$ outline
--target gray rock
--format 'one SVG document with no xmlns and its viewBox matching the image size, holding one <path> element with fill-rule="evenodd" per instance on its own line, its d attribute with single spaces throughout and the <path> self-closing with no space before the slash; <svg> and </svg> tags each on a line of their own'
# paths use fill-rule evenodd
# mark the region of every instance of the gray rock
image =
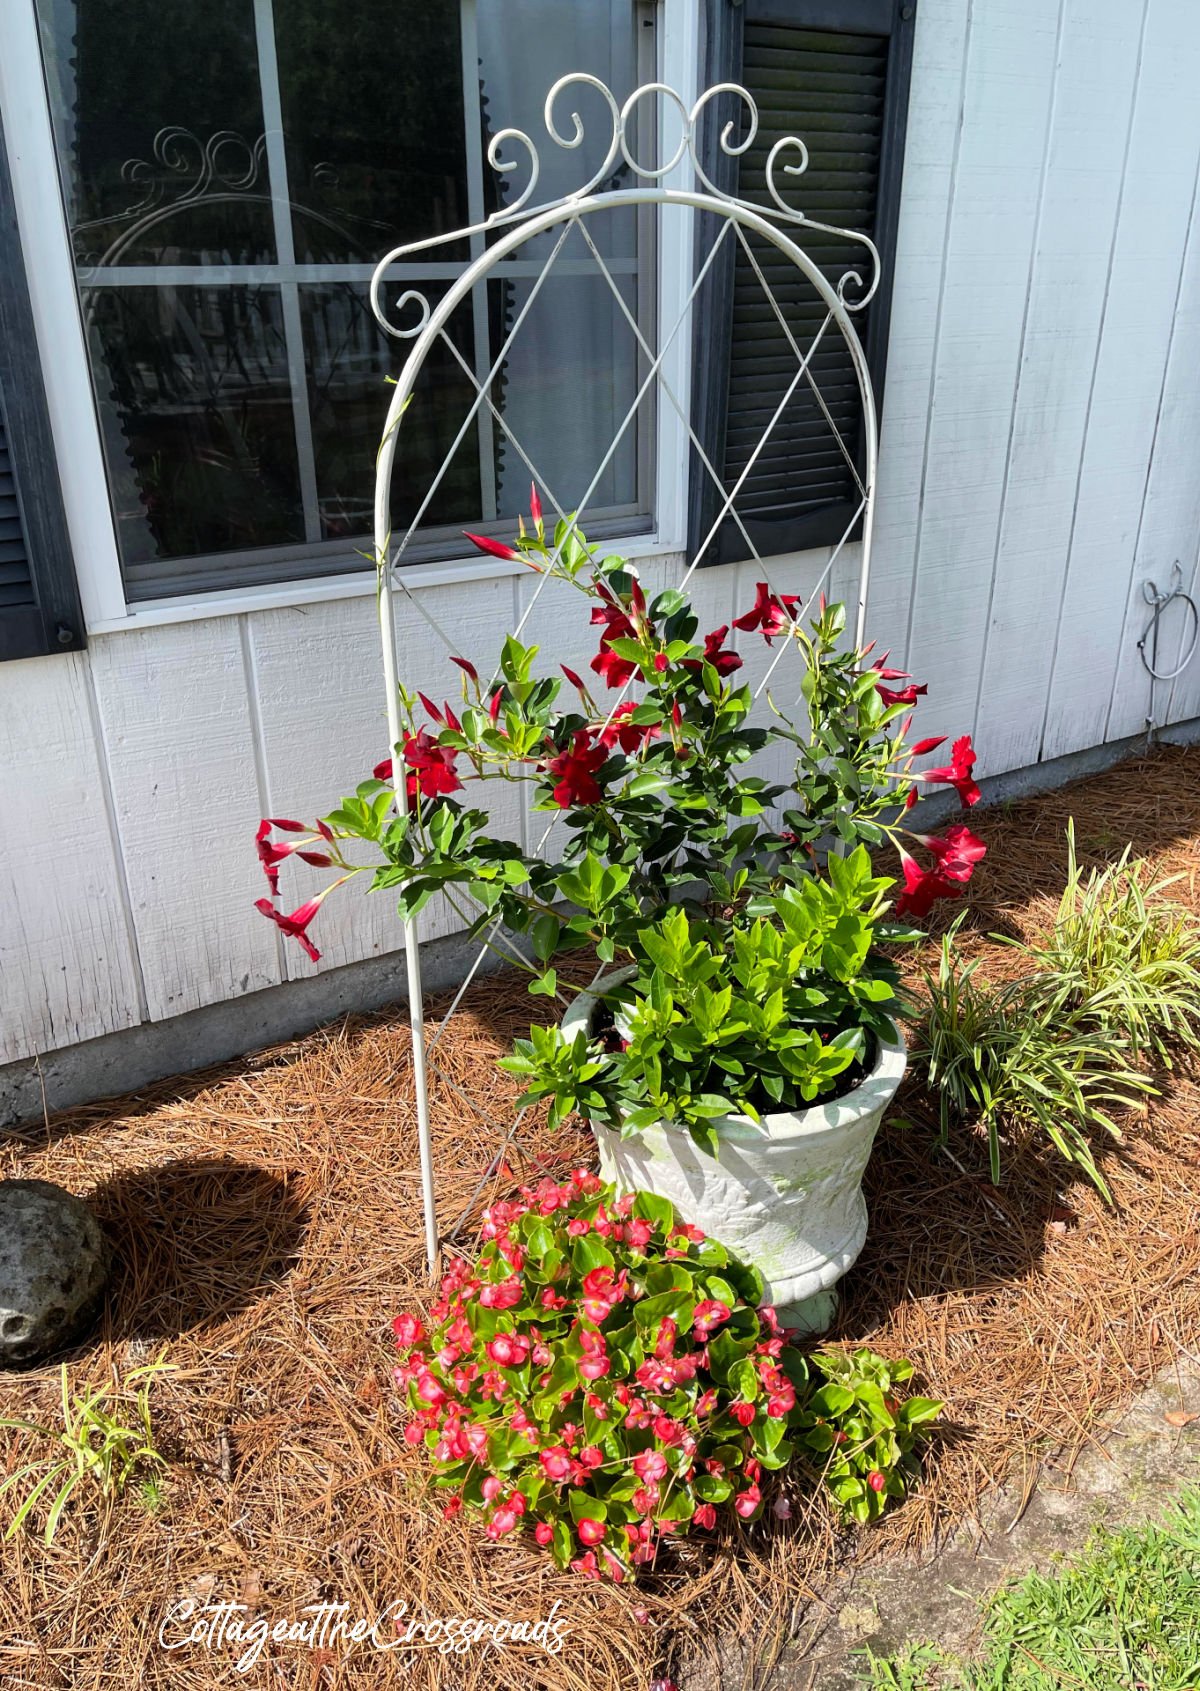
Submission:
<svg viewBox="0 0 1200 1691">
<path fill-rule="evenodd" d="M 66 1347 L 85 1332 L 98 1314 L 108 1276 L 110 1252 L 98 1222 L 86 1203 L 52 1183 L 36 1179 L 0 1181 L 0 1367 L 27 1367 Z"/>
</svg>

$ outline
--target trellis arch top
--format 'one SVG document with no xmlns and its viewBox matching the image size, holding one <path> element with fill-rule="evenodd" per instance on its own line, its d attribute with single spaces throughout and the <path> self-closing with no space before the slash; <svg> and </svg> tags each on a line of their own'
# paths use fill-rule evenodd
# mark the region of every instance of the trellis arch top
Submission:
<svg viewBox="0 0 1200 1691">
<path fill-rule="evenodd" d="M 547 94 L 543 112 L 548 145 L 570 153 L 585 144 L 585 121 L 566 101 L 569 90 L 593 89 L 609 119 L 602 161 L 577 188 L 535 204 L 543 161 L 539 146 L 523 128 L 502 127 L 487 144 L 487 161 L 500 176 L 523 182 L 511 204 L 470 226 L 395 247 L 378 261 L 370 285 L 371 308 L 382 329 L 408 346 L 388 408 L 376 469 L 374 539 L 379 581 L 380 621 L 396 808 L 403 816 L 409 807 L 400 748 L 403 736 L 392 588 L 399 584 L 452 652 L 454 644 L 395 570 L 475 418 L 500 429 L 560 519 L 561 537 L 514 630 L 518 637 L 578 522 L 586 528 L 589 502 L 613 453 L 651 390 L 674 411 L 695 455 L 696 472 L 714 483 L 719 508 L 710 528 L 694 547 L 678 586 L 684 589 L 727 517 L 735 523 L 763 582 L 771 577 L 737 510 L 737 497 L 802 381 L 807 386 L 849 468 L 858 493 L 857 507 L 823 567 L 818 589 L 861 522 L 856 637 L 862 645 L 870 559 L 877 450 L 876 411 L 867 360 L 854 320 L 872 300 L 881 282 L 880 253 L 866 232 L 820 223 L 786 200 L 785 189 L 795 190 L 808 164 L 808 148 L 799 136 L 777 138 L 765 162 L 765 203 L 758 204 L 723 189 L 708 170 L 702 139 L 717 122 L 716 147 L 729 160 L 746 155 L 759 131 L 759 113 L 748 90 L 727 81 L 708 88 L 690 105 L 669 85 L 654 81 L 635 88 L 621 104 L 602 80 L 580 71 L 557 80 Z M 582 496 L 560 501 L 493 398 L 492 386 L 567 236 L 577 228 L 633 334 L 647 370 L 611 446 Z M 721 246 L 732 233 L 744 252 L 796 359 L 796 368 L 733 486 L 727 487 L 711 461 L 663 365 L 668 351 L 690 324 L 693 304 Z M 629 206 L 674 207 L 715 216 L 709 251 L 697 254 L 690 287 L 673 323 L 660 326 L 653 346 L 624 302 L 587 221 Z M 452 443 L 402 534 L 392 533 L 391 488 L 396 455 L 404 440 L 404 415 L 428 355 L 438 344 L 455 359 L 475 396 Z M 528 242 L 559 230 L 486 376 L 476 374 L 445 330 L 452 313 L 498 264 Z M 426 1080 L 427 1058 L 438 1040 L 424 1037 L 418 919 L 404 923 L 426 1238 L 431 1267 L 437 1257 L 438 1239 Z M 823 338 L 832 328 L 849 351 L 861 407 L 861 453 L 851 452 L 818 386 L 811 364 Z M 752 234 L 767 242 L 795 267 L 824 306 L 823 322 L 801 347 L 746 237 Z M 472 258 L 435 303 L 408 281 L 388 300 L 391 267 L 466 241 Z M 830 281 L 801 243 L 809 231 L 859 246 L 863 261 Z M 638 156 L 637 133 L 664 137 L 661 163 Z M 486 943 L 443 1022 L 453 1014 L 487 949 Z M 792 642 L 783 641 L 756 692 L 756 698 Z M 635 178 L 632 187 L 602 186 L 617 175 Z M 663 185 L 675 172 L 682 186 Z"/>
<path fill-rule="evenodd" d="M 861 498 L 837 551 L 862 521 L 862 545 L 856 626 L 860 642 L 864 631 L 877 447 L 876 409 L 867 359 L 853 319 L 873 300 L 881 282 L 880 251 L 866 232 L 816 221 L 784 197 L 785 180 L 802 178 L 810 159 L 801 137 L 783 136 L 773 143 L 765 164 L 765 205 L 725 191 L 706 171 L 702 143 L 706 124 L 721 123 L 716 142 L 725 158 L 736 159 L 748 153 L 760 130 L 757 104 L 747 89 L 733 82 L 714 83 L 690 105 L 668 83 L 650 82 L 635 88 L 623 102 L 596 76 L 580 71 L 560 78 L 549 89 L 542 112 L 549 145 L 566 152 L 584 145 L 586 124 L 577 109 L 562 123 L 568 91 L 589 88 L 599 96 L 611 124 L 602 162 L 579 187 L 542 203 L 532 204 L 542 172 L 542 151 L 525 129 L 502 127 L 486 146 L 487 161 L 499 176 L 527 175 L 514 201 L 476 224 L 395 247 L 378 261 L 370 281 L 371 311 L 386 334 L 411 344 L 391 397 L 377 463 L 375 510 L 376 559 L 387 576 L 411 541 L 461 440 L 482 409 L 495 420 L 536 479 L 536 467 L 493 402 L 490 389 L 570 229 L 580 227 L 598 271 L 608 282 L 651 366 L 617 435 L 625 430 L 653 383 L 678 415 L 706 475 L 719 482 L 680 400 L 664 379 L 663 360 L 682 330 L 723 238 L 734 227 L 797 360 L 797 377 L 763 431 L 751 462 L 759 456 L 801 380 L 807 384 L 852 474 Z M 585 220 L 629 206 L 677 207 L 714 214 L 721 222 L 674 325 L 660 332 L 658 347 L 652 350 L 624 306 L 601 253 L 586 231 Z M 418 510 L 398 542 L 391 531 L 390 488 L 403 415 L 428 355 L 441 338 L 476 390 L 476 398 Z M 564 233 L 548 253 L 522 310 L 482 383 L 444 335 L 449 318 L 496 266 L 530 241 L 561 226 Z M 813 377 L 811 360 L 829 327 L 840 334 L 850 354 L 863 415 L 861 466 L 847 446 Z M 802 351 L 745 237 L 746 230 L 768 241 L 792 263 L 824 304 L 827 315 L 806 353 Z M 386 282 L 391 266 L 473 238 L 473 259 L 433 306 L 419 287 L 406 286 L 389 302 Z M 863 264 L 849 267 L 832 284 L 800 242 L 811 232 L 859 246 Z M 635 150 L 631 132 L 641 123 L 677 140 L 662 162 L 645 162 Z M 694 569 L 727 514 L 738 524 L 750 556 L 761 562 L 735 507 L 743 476 L 731 494 L 721 489 L 720 514 L 691 562 Z M 603 188 L 616 169 L 639 179 L 633 188 Z M 693 177 L 697 186 L 665 187 L 662 182 L 674 172 Z M 600 473 L 586 495 L 572 504 L 582 515 Z M 561 518 L 567 514 L 550 489 L 550 500 Z"/>
</svg>

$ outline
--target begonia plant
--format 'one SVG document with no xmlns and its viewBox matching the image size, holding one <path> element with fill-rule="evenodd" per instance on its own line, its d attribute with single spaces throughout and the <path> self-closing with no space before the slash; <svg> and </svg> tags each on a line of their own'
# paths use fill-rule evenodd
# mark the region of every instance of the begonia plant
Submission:
<svg viewBox="0 0 1200 1691">
<path fill-rule="evenodd" d="M 823 1477 L 843 1514 L 861 1521 L 874 1520 L 919 1469 L 918 1448 L 941 1405 L 901 1391 L 912 1367 L 863 1352 L 805 1357 L 787 1341 L 770 1306 L 759 1307 L 762 1279 L 697 1229 L 677 1221 L 669 1202 L 646 1192 L 618 1198 L 593 1175 L 579 1170 L 562 1183 L 549 1179 L 485 1210 L 477 1260 L 453 1260 L 427 1318 L 405 1311 L 392 1324 L 401 1359 L 394 1373 L 407 1405 L 406 1440 L 425 1449 L 447 1515 L 470 1511 L 494 1541 L 524 1532 L 581 1575 L 621 1580 L 656 1557 L 663 1540 L 696 1529 L 711 1532 L 723 1512 L 751 1522 L 762 1514 L 768 1478 L 803 1450 L 812 1478 Z"/>
<path fill-rule="evenodd" d="M 514 545 L 472 536 L 480 547 L 577 590 L 599 637 L 587 679 L 509 633 L 492 675 L 457 653 L 458 702 L 403 691 L 404 741 L 312 829 L 289 818 L 264 819 L 256 843 L 273 894 L 258 907 L 316 958 L 309 928 L 326 895 L 363 872 L 410 916 L 441 895 L 473 934 L 505 930 L 525 948 L 531 992 L 562 996 L 556 963 L 568 951 L 589 947 L 601 967 L 596 983 L 624 1031 L 603 1046 L 553 1029 L 519 1047 L 512 1064 L 528 1081 L 527 1098 L 551 1098 L 555 1116 L 577 1107 L 628 1126 L 669 1117 L 704 1138 L 713 1119 L 727 1113 L 801 1107 L 851 1082 L 898 1005 L 896 972 L 878 942 L 908 936 L 937 899 L 960 896 L 985 848 L 963 821 L 933 833 L 913 826 L 912 810 L 926 789 L 952 788 L 967 807 L 978 799 L 970 737 L 957 738 L 945 763 L 918 767 L 943 738 L 908 739 L 911 717 L 925 687 L 880 659 L 846 645 L 844 609 L 822 599 L 805 614 L 797 598 L 759 582 L 753 602 L 733 623 L 740 641 L 791 642 L 801 666 L 804 716 L 793 721 L 773 700 L 760 721 L 728 625 L 702 632 L 686 593 L 672 588 L 648 598 L 631 563 L 590 546 L 571 519 L 548 532 L 536 493 Z M 524 785 L 532 811 L 563 818 L 553 851 L 496 827 L 485 803 L 493 782 Z M 288 914 L 276 904 L 280 867 L 290 855 L 338 873 L 327 889 Z M 902 885 L 873 871 L 866 852 L 889 842 L 898 850 Z M 366 843 L 376 860 L 364 866 L 348 857 L 349 842 Z M 778 778 L 782 751 L 792 768 Z"/>
</svg>

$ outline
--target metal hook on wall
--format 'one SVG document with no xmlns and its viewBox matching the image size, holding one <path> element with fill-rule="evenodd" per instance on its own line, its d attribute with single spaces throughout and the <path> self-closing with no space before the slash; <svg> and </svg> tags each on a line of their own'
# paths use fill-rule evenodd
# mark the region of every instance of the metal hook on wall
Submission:
<svg viewBox="0 0 1200 1691">
<path fill-rule="evenodd" d="M 1177 560 L 1172 569 L 1172 586 L 1169 592 L 1160 591 L 1156 583 L 1149 580 L 1143 583 L 1142 594 L 1146 603 L 1152 607 L 1151 615 L 1137 646 L 1143 664 L 1151 679 L 1149 713 L 1146 720 L 1148 745 L 1152 740 L 1157 726 L 1154 711 L 1154 688 L 1156 682 L 1173 680 L 1181 674 L 1193 657 L 1200 637 L 1200 612 L 1193 597 L 1184 590 L 1184 576 Z M 1177 600 L 1182 601 L 1191 618 L 1191 634 L 1185 650 L 1173 669 L 1165 671 L 1158 668 L 1160 621 L 1167 607 Z M 1151 650 L 1147 656 L 1147 642 Z"/>
</svg>

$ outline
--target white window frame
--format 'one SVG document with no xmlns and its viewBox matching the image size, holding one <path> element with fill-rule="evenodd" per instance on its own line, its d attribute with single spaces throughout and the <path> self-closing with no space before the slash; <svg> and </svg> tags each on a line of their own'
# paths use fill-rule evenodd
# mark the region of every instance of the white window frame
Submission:
<svg viewBox="0 0 1200 1691">
<path fill-rule="evenodd" d="M 5 0 L 4 50 L 0 55 L 0 109 L 4 109 L 18 224 L 27 261 L 32 306 L 67 520 L 87 631 L 96 634 L 374 594 L 375 578 L 370 570 L 128 603 L 120 564 L 109 488 L 76 287 L 75 265 L 60 187 L 34 0 Z M 677 554 L 687 545 L 687 428 L 672 407 L 658 407 L 653 531 L 610 542 L 632 559 Z M 656 0 L 656 32 L 660 78 L 678 90 L 689 105 L 699 92 L 699 7 L 694 0 Z M 661 232 L 657 249 L 659 322 L 673 325 L 684 311 L 691 282 L 692 216 L 680 212 Z M 409 589 L 517 575 L 520 565 L 465 556 L 397 571 L 397 581 Z M 663 361 L 663 374 L 685 409 L 689 405 L 692 337 L 684 323 Z M 666 186 L 692 187 L 686 160 L 666 180 Z M 667 155 L 674 150 L 674 138 L 663 136 Z M 381 429 L 386 407 L 381 397 Z"/>
</svg>

